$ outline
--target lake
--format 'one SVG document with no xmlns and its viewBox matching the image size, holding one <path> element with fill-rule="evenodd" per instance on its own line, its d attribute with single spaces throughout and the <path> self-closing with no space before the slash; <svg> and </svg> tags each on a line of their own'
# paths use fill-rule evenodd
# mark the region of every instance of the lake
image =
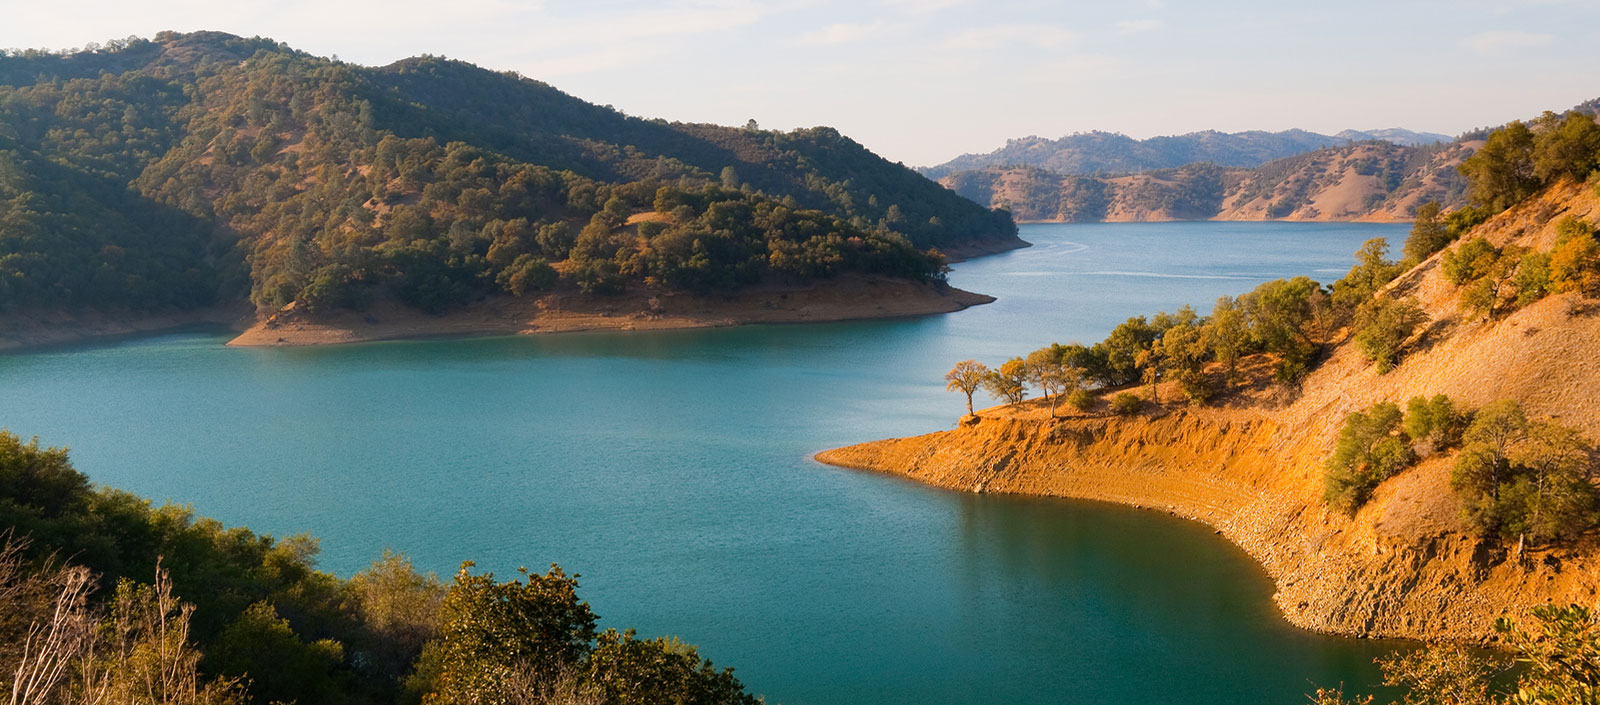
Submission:
<svg viewBox="0 0 1600 705">
<path fill-rule="evenodd" d="M 1263 280 L 1305 274 L 1327 283 L 1343 275 L 1362 240 L 1385 235 L 1398 250 L 1407 226 L 1358 224 L 1182 223 L 1023 226 L 1022 237 L 1036 246 L 954 265 L 952 284 L 999 297 L 999 302 L 940 317 L 814 325 L 383 343 L 328 348 L 228 349 L 222 333 L 192 333 L 0 356 L 0 426 L 72 449 L 73 461 L 94 480 L 272 534 L 309 533 L 322 539 L 321 567 L 347 577 L 391 547 L 447 578 L 468 558 L 508 579 L 519 565 L 541 570 L 553 562 L 582 575 L 581 591 L 607 626 L 680 636 L 774 703 L 1300 703 L 1316 683 L 1369 690 L 1380 678 L 1371 661 L 1390 645 L 1313 635 L 1288 626 L 1271 604 L 1272 584 L 1249 557 L 1202 525 L 1155 513 L 1090 502 L 969 495 L 817 464 L 809 456 L 831 446 L 951 428 L 964 409 L 962 395 L 944 391 L 942 375 L 955 361 L 973 357 L 992 364 L 1052 342 L 1094 342 L 1128 316 L 1193 304 L 1204 314 L 1219 295 L 1243 293 Z"/>
</svg>

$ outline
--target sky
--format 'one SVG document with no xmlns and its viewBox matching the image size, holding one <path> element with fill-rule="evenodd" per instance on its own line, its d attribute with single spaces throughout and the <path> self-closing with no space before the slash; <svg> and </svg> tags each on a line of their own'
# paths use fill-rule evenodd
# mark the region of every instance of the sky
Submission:
<svg viewBox="0 0 1600 705">
<path fill-rule="evenodd" d="M 1600 0 L 1319 1 L 1165 0 L 1044 2 L 1039 0 L 593 0 L 573 2 L 525 0 L 0 0 L 0 47 L 64 49 L 126 36 L 207 29 L 270 37 L 312 53 L 375 66 L 418 54 L 442 55 L 539 79 L 581 98 L 643 117 L 742 125 L 752 118 L 769 130 L 831 125 L 887 158 L 914 166 L 938 164 L 963 153 L 992 151 L 1012 138 L 1106 129 L 1140 138 L 1199 130 L 1304 129 L 1327 133 L 1394 126 L 1451 134 L 1561 109 L 1600 95 Z"/>
</svg>

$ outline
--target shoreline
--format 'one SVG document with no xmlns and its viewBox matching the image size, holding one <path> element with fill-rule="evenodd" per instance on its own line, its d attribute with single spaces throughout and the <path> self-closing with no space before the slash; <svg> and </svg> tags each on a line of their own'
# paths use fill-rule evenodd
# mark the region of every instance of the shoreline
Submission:
<svg viewBox="0 0 1600 705">
<path fill-rule="evenodd" d="M 379 302 L 365 312 L 344 312 L 311 320 L 290 309 L 259 321 L 228 342 L 231 347 L 283 347 L 347 344 L 391 340 L 518 335 L 540 335 L 594 331 L 678 330 L 760 324 L 783 324 L 902 318 L 948 313 L 995 301 L 994 297 L 939 284 L 857 275 L 824 282 L 825 286 L 765 286 L 725 296 L 698 296 L 680 292 L 664 293 L 637 290 L 606 298 L 554 293 L 530 300 L 503 296 L 491 297 L 438 317 L 389 302 Z"/>
<path fill-rule="evenodd" d="M 196 310 L 140 315 L 126 318 L 104 313 L 21 315 L 0 318 L 0 355 L 87 344 L 106 343 L 198 329 L 225 329 L 235 333 L 244 330 L 253 318 L 253 311 L 246 305 L 222 306 Z"/>
<path fill-rule="evenodd" d="M 953 430 L 865 443 L 817 452 L 813 459 L 829 466 L 886 474 L 951 491 L 1096 501 L 1164 513 L 1203 524 L 1245 552 L 1272 581 L 1274 607 L 1290 625 L 1313 632 L 1350 638 L 1422 640 L 1487 645 L 1493 641 L 1493 618 L 1514 614 L 1555 595 L 1586 592 L 1558 567 L 1569 555 L 1524 566 L 1499 555 L 1486 562 L 1481 542 L 1435 525 L 1395 536 L 1314 510 L 1298 491 L 1261 482 L 1262 476 L 1291 473 L 1279 455 L 1286 430 L 1268 416 L 1248 409 L 1176 410 L 1158 417 L 1079 417 L 1055 421 L 983 415 Z M 1435 461 L 1412 471 L 1418 478 L 1447 479 L 1449 468 Z"/>
</svg>

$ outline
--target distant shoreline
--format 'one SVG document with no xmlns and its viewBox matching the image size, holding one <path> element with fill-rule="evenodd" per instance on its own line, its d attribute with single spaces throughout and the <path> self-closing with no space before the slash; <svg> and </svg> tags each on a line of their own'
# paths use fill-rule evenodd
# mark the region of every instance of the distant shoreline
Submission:
<svg viewBox="0 0 1600 705">
<path fill-rule="evenodd" d="M 256 323 L 227 343 L 234 347 L 280 347 L 334 345 L 388 340 L 513 335 L 536 335 L 590 331 L 636 331 L 705 328 L 757 324 L 828 322 L 909 317 L 953 312 L 992 302 L 996 298 L 944 285 L 878 277 L 848 276 L 819 285 L 760 287 L 730 295 L 708 296 L 642 290 L 604 297 L 553 294 L 535 299 L 492 297 L 439 317 L 390 303 L 381 303 L 364 312 L 345 312 L 312 320 L 288 310 Z"/>
<path fill-rule="evenodd" d="M 28 351 L 96 342 L 104 342 L 204 328 L 223 328 L 237 333 L 247 328 L 253 319 L 253 310 L 247 305 L 240 304 L 189 311 L 177 311 L 121 317 L 105 313 L 69 314 L 65 313 L 0 316 L 0 354 Z"/>
<path fill-rule="evenodd" d="M 1302 223 L 1335 224 L 1405 224 L 1413 222 L 1413 219 L 1386 218 L 1380 217 L 1366 217 L 1354 219 L 1246 219 L 1224 218 L 1192 219 L 1148 219 L 1116 218 L 1103 220 L 1073 221 L 1061 219 L 1033 220 L 1015 220 L 1020 225 L 1059 224 L 1149 223 L 1201 223 L 1205 222 L 1226 223 L 1272 223 L 1285 224 Z"/>
</svg>

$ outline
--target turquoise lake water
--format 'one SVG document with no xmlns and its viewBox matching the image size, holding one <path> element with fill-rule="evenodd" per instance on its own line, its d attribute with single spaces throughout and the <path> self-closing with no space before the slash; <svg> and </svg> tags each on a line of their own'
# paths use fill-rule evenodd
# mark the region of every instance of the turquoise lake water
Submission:
<svg viewBox="0 0 1600 705">
<path fill-rule="evenodd" d="M 467 558 L 508 578 L 519 565 L 541 569 L 553 561 L 582 575 L 581 592 L 608 626 L 680 636 L 774 703 L 1303 703 L 1315 683 L 1367 690 L 1380 678 L 1371 660 L 1392 645 L 1317 636 L 1291 628 L 1274 610 L 1270 580 L 1246 555 L 1204 526 L 1159 514 L 1088 502 L 967 495 L 814 463 L 813 452 L 854 442 L 952 428 L 965 403 L 940 378 L 955 361 L 974 357 L 992 364 L 1048 343 L 1097 340 L 1124 318 L 1190 303 L 1207 313 L 1217 295 L 1241 293 L 1268 279 L 1305 274 L 1326 282 L 1342 276 L 1362 240 L 1383 235 L 1399 248 L 1406 226 L 1354 224 L 1182 223 L 1023 226 L 1022 236 L 1036 246 L 955 265 L 953 284 L 1000 297 L 997 303 L 949 315 L 902 320 L 690 331 L 379 343 L 318 349 L 228 349 L 223 334 L 194 333 L 0 356 L 0 426 L 70 448 L 76 465 L 97 482 L 192 506 L 200 513 L 274 534 L 310 533 L 322 539 L 321 567 L 348 577 L 391 546 L 446 577 Z"/>
</svg>

